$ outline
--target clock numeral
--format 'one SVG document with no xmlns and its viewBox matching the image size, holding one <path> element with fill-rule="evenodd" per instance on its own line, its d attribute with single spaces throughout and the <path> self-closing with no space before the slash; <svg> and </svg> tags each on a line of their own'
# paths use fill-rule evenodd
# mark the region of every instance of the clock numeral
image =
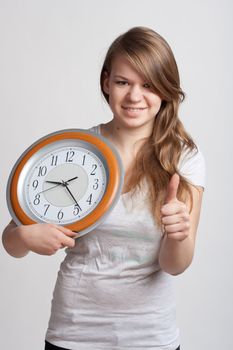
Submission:
<svg viewBox="0 0 233 350">
<path fill-rule="evenodd" d="M 73 215 L 77 216 L 78 215 L 80 211 L 82 211 L 81 207 L 77 204 L 74 205 Z"/>
<path fill-rule="evenodd" d="M 64 212 L 63 214 L 62 209 L 58 212 L 57 217 L 59 220 L 62 220 L 64 216 Z"/>
<path fill-rule="evenodd" d="M 68 151 L 66 154 L 66 162 L 73 162 L 73 158 L 75 153 L 74 151 Z"/>
<path fill-rule="evenodd" d="M 82 166 L 83 165 L 85 164 L 86 155 L 84 155 L 83 158 Z"/>
<path fill-rule="evenodd" d="M 88 201 L 89 205 L 91 205 L 92 199 L 92 194 L 90 194 L 90 195 L 86 201 L 87 203 Z"/>
<path fill-rule="evenodd" d="M 37 194 L 35 197 L 34 202 L 33 200 L 34 205 L 39 205 L 40 201 L 40 194 Z"/>
<path fill-rule="evenodd" d="M 34 180 L 32 184 L 32 185 L 34 189 L 35 191 L 36 189 L 37 188 L 39 183 L 38 180 Z"/>
<path fill-rule="evenodd" d="M 45 217 L 46 215 L 46 214 L 50 206 L 50 204 L 45 204 L 44 207 L 46 207 L 44 214 Z"/>
<path fill-rule="evenodd" d="M 47 172 L 47 167 L 45 166 L 40 166 L 39 169 L 38 173 L 38 177 L 43 176 L 45 176 Z"/>
<path fill-rule="evenodd" d="M 51 166 L 56 166 L 57 165 L 58 155 L 54 156 L 54 154 L 52 157 Z"/>
<path fill-rule="evenodd" d="M 97 165 L 96 164 L 92 164 L 92 169 L 93 167 L 91 174 L 89 175 L 96 175 L 95 172 L 95 171 L 97 167 Z"/>
<path fill-rule="evenodd" d="M 95 182 L 93 186 L 94 191 L 95 190 L 99 189 L 98 188 L 99 179 L 96 179 L 94 180 Z"/>
</svg>

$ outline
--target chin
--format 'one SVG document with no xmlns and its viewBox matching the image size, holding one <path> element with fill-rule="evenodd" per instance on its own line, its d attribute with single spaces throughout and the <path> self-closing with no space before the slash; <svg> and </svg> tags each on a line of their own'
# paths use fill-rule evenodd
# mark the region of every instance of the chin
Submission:
<svg viewBox="0 0 233 350">
<path fill-rule="evenodd" d="M 127 118 L 127 120 L 124 120 L 121 124 L 127 127 L 132 128 L 137 128 L 142 127 L 148 124 L 148 122 L 147 121 L 143 121 L 139 119 L 141 118 Z"/>
<path fill-rule="evenodd" d="M 119 126 L 121 127 L 128 128 L 139 128 L 151 124 L 153 125 L 154 120 L 146 120 L 142 115 L 140 116 L 127 116 L 116 113 L 114 118 Z"/>
<path fill-rule="evenodd" d="M 131 128 L 133 127 L 137 127 L 143 125 L 140 121 L 136 120 L 136 118 L 133 119 L 132 117 L 131 119 L 123 120 L 119 120 L 118 118 L 117 122 L 120 126 L 125 127 Z"/>
</svg>

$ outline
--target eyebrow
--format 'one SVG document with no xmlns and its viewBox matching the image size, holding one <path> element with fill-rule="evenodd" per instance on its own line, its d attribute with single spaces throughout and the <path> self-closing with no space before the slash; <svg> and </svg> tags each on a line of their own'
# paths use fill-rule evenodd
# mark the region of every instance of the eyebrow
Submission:
<svg viewBox="0 0 233 350">
<path fill-rule="evenodd" d="M 116 74 L 116 75 L 113 76 L 115 80 L 117 78 L 129 81 L 130 83 L 131 80 L 130 79 L 125 77 L 121 75 Z M 143 82 L 148 83 L 150 84 L 150 82 L 147 82 L 146 80 Z"/>
<path fill-rule="evenodd" d="M 120 78 L 125 80 L 129 80 L 129 79 L 123 76 L 119 75 L 114 75 L 114 78 Z"/>
</svg>

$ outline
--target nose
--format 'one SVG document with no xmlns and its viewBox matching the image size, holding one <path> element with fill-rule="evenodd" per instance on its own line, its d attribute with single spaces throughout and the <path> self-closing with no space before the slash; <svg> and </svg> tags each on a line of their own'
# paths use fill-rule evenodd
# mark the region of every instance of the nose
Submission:
<svg viewBox="0 0 233 350">
<path fill-rule="evenodd" d="M 142 92 L 139 86 L 133 85 L 135 86 L 131 86 L 128 92 L 127 96 L 130 102 L 132 102 L 136 103 L 140 101 L 141 101 L 142 97 Z"/>
</svg>

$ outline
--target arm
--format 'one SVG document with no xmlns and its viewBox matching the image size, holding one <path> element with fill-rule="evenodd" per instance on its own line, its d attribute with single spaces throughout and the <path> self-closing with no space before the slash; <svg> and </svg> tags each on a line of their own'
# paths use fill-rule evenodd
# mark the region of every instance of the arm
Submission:
<svg viewBox="0 0 233 350">
<path fill-rule="evenodd" d="M 196 234 L 198 226 L 200 214 L 203 190 L 202 187 L 195 188 L 194 186 L 191 186 L 191 190 L 193 195 L 193 207 L 191 213 L 189 214 L 190 203 L 185 204 L 181 202 L 176 198 L 176 194 L 179 183 L 175 185 L 176 189 L 172 196 L 161 209 L 162 213 L 162 223 L 164 224 L 165 232 L 162 241 L 159 254 L 159 262 L 162 269 L 166 272 L 175 275 L 182 273 L 191 263 L 193 258 L 195 245 Z"/>
<path fill-rule="evenodd" d="M 6 227 L 3 232 L 2 238 L 2 242 L 5 249 L 11 256 L 18 257 L 22 257 L 27 255 L 29 251 L 29 250 L 26 246 L 21 236 L 21 231 L 14 222 L 13 219 Z"/>
<path fill-rule="evenodd" d="M 77 234 L 68 229 L 61 226 L 50 224 L 40 224 L 26 225 L 17 226 L 12 220 L 8 225 L 3 232 L 2 239 L 3 245 L 5 249 L 10 255 L 14 257 L 19 258 L 26 256 L 30 250 L 31 251 L 43 255 L 51 255 L 56 253 L 58 249 L 66 247 L 73 247 L 75 244 L 74 238 Z"/>
</svg>

